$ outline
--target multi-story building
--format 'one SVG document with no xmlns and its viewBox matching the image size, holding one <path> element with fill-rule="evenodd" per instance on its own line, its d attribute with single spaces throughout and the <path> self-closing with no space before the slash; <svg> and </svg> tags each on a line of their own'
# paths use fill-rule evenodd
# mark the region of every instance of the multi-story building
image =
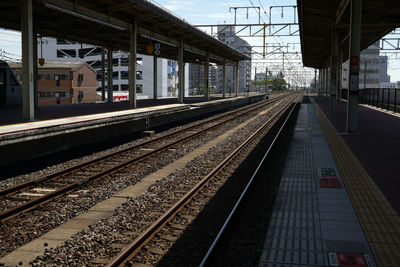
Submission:
<svg viewBox="0 0 400 267">
<path fill-rule="evenodd" d="M 199 88 L 200 85 L 204 83 L 204 67 L 203 65 L 191 63 L 190 65 L 189 63 L 189 85 L 190 91 L 195 93 L 196 92 L 195 88 Z M 218 70 L 216 66 L 214 65 L 209 65 L 209 84 L 210 88 L 216 88 L 217 86 L 217 74 Z"/>
<path fill-rule="evenodd" d="M 98 88 L 101 89 L 101 80 L 102 76 L 101 67 L 102 48 L 91 45 L 84 44 L 46 37 L 38 41 L 38 57 L 45 58 L 46 61 L 57 61 L 62 62 L 75 61 L 86 62 L 97 71 Z M 179 67 L 175 61 L 159 58 L 157 61 L 157 76 L 158 90 L 157 97 L 173 97 L 177 95 L 178 81 L 177 73 Z M 138 98 L 153 98 L 153 56 L 137 54 L 137 70 L 136 77 L 137 79 L 136 86 Z M 119 91 L 127 96 L 129 85 L 129 53 L 122 51 L 113 51 L 113 91 Z M 189 85 L 188 79 L 185 79 L 185 95 L 187 95 L 187 89 Z M 188 77 L 188 66 L 185 70 L 185 76 Z M 117 99 L 121 99 L 119 95 Z"/>
<path fill-rule="evenodd" d="M 255 76 L 255 82 L 265 81 L 266 79 L 266 74 L 264 73 L 256 73 Z"/>
<path fill-rule="evenodd" d="M 380 83 L 380 88 L 388 89 L 387 88 L 393 89 L 397 89 L 398 87 L 398 83 L 393 83 L 387 82 L 389 83 Z"/>
<path fill-rule="evenodd" d="M 241 52 L 251 57 L 251 46 L 243 39 L 235 35 L 235 27 L 233 26 L 228 27 L 221 24 L 218 28 L 218 39 L 226 43 Z M 239 92 L 244 92 L 250 89 L 251 81 L 251 60 L 248 60 L 239 62 L 239 84 L 238 88 Z M 234 90 L 235 74 L 233 66 L 226 66 L 226 79 L 227 92 L 233 92 Z M 218 79 L 222 81 L 222 66 L 218 66 Z"/>
<path fill-rule="evenodd" d="M 88 64 L 84 62 L 52 62 L 48 61 L 43 65 L 38 67 L 38 104 L 41 105 L 62 104 L 85 103 L 94 103 L 100 99 L 96 92 L 98 85 L 96 78 L 96 71 Z M 22 83 L 22 62 L 9 62 L 9 65 L 15 74 L 17 80 Z"/>
<path fill-rule="evenodd" d="M 360 54 L 360 61 L 359 84 L 359 89 L 370 88 L 379 88 L 379 77 L 380 73 L 379 66 L 379 44 L 375 43 L 362 51 Z M 349 68 L 349 62 L 348 60 L 342 64 L 342 88 L 348 88 L 349 80 L 348 82 Z"/>
<path fill-rule="evenodd" d="M 390 77 L 387 73 L 388 65 L 388 57 L 386 56 L 379 56 L 379 81 L 380 87 L 384 88 L 381 84 L 385 83 L 390 83 Z"/>
<path fill-rule="evenodd" d="M 193 89 L 198 88 L 204 81 L 204 67 L 203 65 L 191 63 L 190 65 L 189 63 L 189 87 L 193 92 Z"/>
</svg>

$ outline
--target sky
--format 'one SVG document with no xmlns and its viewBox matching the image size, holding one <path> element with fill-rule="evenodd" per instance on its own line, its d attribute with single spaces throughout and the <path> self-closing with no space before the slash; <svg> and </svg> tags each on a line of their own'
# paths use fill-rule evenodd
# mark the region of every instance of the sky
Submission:
<svg viewBox="0 0 400 267">
<path fill-rule="evenodd" d="M 275 7 L 270 10 L 270 6 L 289 6 L 296 5 L 296 0 L 221 0 L 217 1 L 213 0 L 149 0 L 152 2 L 167 9 L 175 15 L 194 25 L 234 23 L 234 11 L 231 7 L 260 7 L 261 15 L 261 23 L 269 23 L 269 18 L 273 24 L 297 22 L 297 11 L 295 15 L 293 8 L 281 8 Z M 301 50 L 299 45 L 300 41 L 298 36 L 291 37 L 267 37 L 266 42 L 270 45 L 280 43 L 286 45 L 292 54 L 285 55 L 285 60 L 282 61 L 282 55 L 269 56 L 267 60 L 262 60 L 262 55 L 253 55 L 252 71 L 253 76 L 256 68 L 260 71 L 264 71 L 266 66 L 273 71 L 277 72 L 283 67 L 288 75 L 295 79 L 303 75 L 305 70 L 301 64 Z M 8 56 L 14 58 L 20 58 L 21 53 L 20 36 L 18 32 L 0 29 L 0 58 L 2 51 L 6 51 Z M 237 24 L 247 24 L 258 23 L 259 18 L 258 9 L 237 9 Z M 398 60 L 389 60 L 389 73 L 392 77 L 392 82 L 400 79 L 400 59 Z M 243 38 L 253 46 L 262 46 L 263 42 L 263 38 Z M 309 69 L 304 73 L 307 73 L 307 83 L 313 78 L 313 70 Z M 258 47 L 253 50 L 262 54 L 262 48 Z M 270 30 L 275 31 L 279 29 L 278 26 Z M 202 28 L 202 30 L 209 31 L 209 28 Z M 267 52 L 272 51 L 267 47 Z M 273 59 L 273 57 L 279 57 L 279 59 Z M 294 54 L 297 50 L 298 55 Z"/>
</svg>

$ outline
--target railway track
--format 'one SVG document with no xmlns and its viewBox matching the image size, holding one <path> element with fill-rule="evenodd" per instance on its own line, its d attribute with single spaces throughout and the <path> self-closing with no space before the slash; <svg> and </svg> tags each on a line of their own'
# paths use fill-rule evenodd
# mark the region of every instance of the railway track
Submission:
<svg viewBox="0 0 400 267">
<path fill-rule="evenodd" d="M 90 160 L 48 175 L 4 189 L 0 191 L 0 222 L 6 221 L 16 216 L 21 213 L 26 212 L 62 196 L 95 180 L 119 171 L 134 164 L 139 161 L 171 148 L 180 143 L 200 135 L 226 123 L 265 106 L 279 101 L 286 97 L 285 95 L 264 102 L 251 105 L 243 108 L 219 115 L 215 117 L 157 138 L 152 139 L 140 144 L 94 159 Z"/>
<path fill-rule="evenodd" d="M 145 245 L 149 242 L 176 216 L 195 198 L 197 194 L 203 190 L 209 183 L 219 175 L 222 175 L 224 168 L 226 168 L 231 161 L 235 159 L 241 152 L 245 150 L 247 145 L 256 138 L 259 134 L 276 121 L 279 116 L 286 112 L 286 110 L 300 97 L 296 95 L 283 107 L 248 138 L 231 153 L 216 167 L 209 173 L 178 201 L 155 221 L 131 243 L 122 250 L 107 266 L 119 266 L 127 264 L 127 263 L 132 264 L 131 260 L 141 251 Z"/>
</svg>

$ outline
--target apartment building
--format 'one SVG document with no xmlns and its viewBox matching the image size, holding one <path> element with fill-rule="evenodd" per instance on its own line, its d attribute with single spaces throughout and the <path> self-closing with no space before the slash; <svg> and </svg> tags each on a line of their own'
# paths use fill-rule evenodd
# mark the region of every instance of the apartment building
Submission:
<svg viewBox="0 0 400 267">
<path fill-rule="evenodd" d="M 47 62 L 43 65 L 38 67 L 38 104 L 41 105 L 64 104 L 83 103 L 92 103 L 100 100 L 100 98 L 96 92 L 99 83 L 96 80 L 96 71 L 88 64 L 84 62 Z M 11 69 L 15 74 L 17 80 L 22 84 L 22 62 L 8 62 Z"/>
<path fill-rule="evenodd" d="M 97 73 L 96 78 L 98 82 L 98 91 L 101 87 L 101 81 L 102 75 L 101 68 L 102 48 L 91 45 L 78 43 L 59 39 L 45 37 L 38 41 L 38 58 L 42 57 L 47 61 L 72 62 L 70 61 L 86 62 L 95 69 Z M 159 58 L 157 60 L 157 97 L 174 97 L 177 95 L 178 83 L 178 66 L 176 61 Z M 150 98 L 154 98 L 153 81 L 153 56 L 138 54 L 137 59 L 136 87 L 138 99 Z M 113 91 L 119 92 L 126 97 L 117 96 L 119 100 L 127 100 L 129 84 L 129 53 L 124 51 L 113 51 Z M 189 79 L 185 79 L 185 95 L 187 95 L 189 84 Z M 187 78 L 189 73 L 188 63 L 184 73 Z M 107 70 L 107 61 L 105 65 Z"/>
</svg>

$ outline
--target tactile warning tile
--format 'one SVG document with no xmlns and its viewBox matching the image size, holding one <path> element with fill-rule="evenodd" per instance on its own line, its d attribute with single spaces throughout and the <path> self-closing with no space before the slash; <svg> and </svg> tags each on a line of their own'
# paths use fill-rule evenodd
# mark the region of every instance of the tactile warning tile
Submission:
<svg viewBox="0 0 400 267">
<path fill-rule="evenodd" d="M 378 266 L 400 266 L 400 219 L 398 215 L 380 190 L 347 145 L 334 128 L 313 99 L 311 100 L 316 108 L 318 118 L 328 141 L 329 146 L 335 158 L 339 170 L 356 212 L 366 236 Z"/>
<path fill-rule="evenodd" d="M 261 257 L 259 266 L 297 266 L 325 266 L 325 262 L 321 234 L 320 218 L 319 213 L 315 182 L 313 173 L 311 149 L 308 128 L 307 109 L 303 105 L 300 109 L 297 123 L 282 175 L 282 178 L 275 202 L 274 209 L 269 225 L 263 253 Z"/>
</svg>

